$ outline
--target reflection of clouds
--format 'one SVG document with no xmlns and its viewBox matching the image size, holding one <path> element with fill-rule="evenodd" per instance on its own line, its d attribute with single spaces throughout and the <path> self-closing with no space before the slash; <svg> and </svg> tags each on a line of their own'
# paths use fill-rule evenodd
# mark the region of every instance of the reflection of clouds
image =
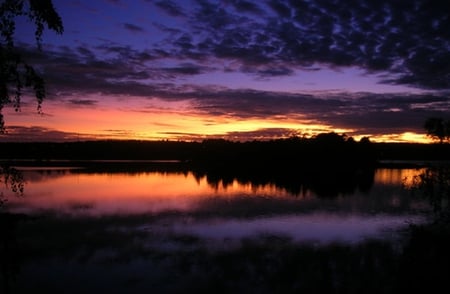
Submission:
<svg viewBox="0 0 450 294">
<path fill-rule="evenodd" d="M 270 216 L 262 218 L 240 219 L 210 219 L 197 222 L 190 222 L 186 224 L 174 223 L 171 228 L 173 233 L 184 234 L 191 234 L 195 237 L 215 242 L 220 241 L 219 243 L 226 241 L 228 242 L 248 238 L 254 238 L 260 236 L 282 236 L 297 242 L 308 242 L 329 243 L 333 242 L 354 243 L 362 241 L 369 238 L 379 238 L 385 236 L 382 234 L 399 229 L 413 223 L 420 223 L 424 221 L 423 217 L 416 215 L 360 215 L 356 214 L 344 215 L 329 213 L 319 213 L 314 213 L 297 215 Z"/>
</svg>

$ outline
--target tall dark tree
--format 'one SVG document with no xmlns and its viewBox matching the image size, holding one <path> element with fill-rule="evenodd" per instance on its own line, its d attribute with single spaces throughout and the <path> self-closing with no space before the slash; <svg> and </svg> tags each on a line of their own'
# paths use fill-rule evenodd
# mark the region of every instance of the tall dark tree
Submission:
<svg viewBox="0 0 450 294">
<path fill-rule="evenodd" d="M 42 35 L 45 27 L 60 34 L 64 31 L 62 21 L 59 15 L 55 10 L 51 0 L 2 0 L 0 7 L 0 133 L 4 132 L 4 118 L 1 111 L 5 105 L 12 104 L 16 111 L 20 110 L 21 99 L 24 89 L 28 88 L 32 90 L 37 100 L 37 109 L 41 112 L 41 104 L 46 95 L 44 79 L 35 71 L 32 65 L 28 64 L 23 58 L 14 43 L 14 39 L 17 17 L 27 17 L 35 26 L 35 35 L 37 46 L 41 48 Z"/>
<path fill-rule="evenodd" d="M 427 119 L 424 125 L 425 130 L 427 131 L 427 135 L 433 138 L 438 139 L 441 144 L 444 140 L 450 138 L 450 120 L 446 121 L 442 118 L 432 117 Z"/>
</svg>

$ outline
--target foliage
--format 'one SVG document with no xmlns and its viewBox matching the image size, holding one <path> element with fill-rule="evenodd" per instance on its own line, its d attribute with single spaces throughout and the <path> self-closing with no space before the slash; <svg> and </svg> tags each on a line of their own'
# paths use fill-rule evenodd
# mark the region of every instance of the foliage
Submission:
<svg viewBox="0 0 450 294">
<path fill-rule="evenodd" d="M 427 131 L 427 135 L 435 139 L 438 139 L 441 144 L 445 140 L 449 140 L 450 138 L 450 120 L 445 121 L 443 118 L 432 117 L 427 119 L 424 125 L 425 130 Z"/>
<path fill-rule="evenodd" d="M 19 195 L 23 195 L 24 189 L 24 181 L 23 174 L 18 170 L 14 168 L 4 165 L 0 167 L 0 184 L 2 183 L 10 189 L 14 194 Z M 0 207 L 2 207 L 6 201 L 7 200 L 3 193 L 0 193 Z"/>
<path fill-rule="evenodd" d="M 29 88 L 33 91 L 38 103 L 38 111 L 41 111 L 41 104 L 46 95 L 45 90 L 45 84 L 43 78 L 37 73 L 33 67 L 24 60 L 14 42 L 14 37 L 16 26 L 16 19 L 19 17 L 25 17 L 35 25 L 35 36 L 38 47 L 41 48 L 42 35 L 45 27 L 60 34 L 63 32 L 63 26 L 61 18 L 55 10 L 51 0 L 4 0 L 0 5 L 0 133 L 4 131 L 4 119 L 1 111 L 5 105 L 12 103 L 17 112 L 20 108 L 22 95 L 24 88 Z"/>
<path fill-rule="evenodd" d="M 413 179 L 414 183 L 413 188 L 414 191 L 418 191 L 429 200 L 435 212 L 437 221 L 443 221 L 447 222 L 450 221 L 450 209 L 449 205 L 450 195 L 450 167 L 446 166 L 440 166 L 436 167 L 432 167 L 428 168 L 422 173 Z"/>
</svg>

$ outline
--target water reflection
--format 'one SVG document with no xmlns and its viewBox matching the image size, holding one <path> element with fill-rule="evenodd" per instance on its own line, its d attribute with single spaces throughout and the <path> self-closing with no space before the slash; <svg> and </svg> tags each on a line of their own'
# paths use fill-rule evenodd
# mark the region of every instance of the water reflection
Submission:
<svg viewBox="0 0 450 294">
<path fill-rule="evenodd" d="M 209 184 L 213 187 L 226 187 L 236 182 L 240 184 L 246 184 L 250 183 L 254 186 L 266 186 L 270 185 L 285 190 L 294 196 L 306 196 L 311 192 L 317 196 L 324 197 L 336 197 L 344 194 L 352 194 L 358 191 L 366 192 L 370 190 L 373 184 L 374 174 L 374 169 L 350 169 L 328 168 L 317 168 L 311 169 L 299 167 L 297 170 L 282 170 L 268 171 L 264 169 L 258 170 L 253 169 L 247 170 L 243 169 L 229 169 L 195 170 L 194 175 L 198 178 L 206 177 Z"/>
<path fill-rule="evenodd" d="M 6 201 L 9 194 L 22 195 L 24 190 L 24 181 L 22 173 L 16 169 L 5 165 L 0 165 L 0 183 L 4 187 L 0 191 L 0 209 Z"/>
<path fill-rule="evenodd" d="M 337 240 L 351 243 L 369 237 L 381 236 L 383 231 L 395 229 L 410 223 L 423 221 L 421 213 L 429 209 L 426 202 L 422 199 L 411 198 L 408 192 L 403 189 L 404 178 L 420 171 L 417 170 L 396 170 L 380 169 L 375 172 L 370 191 L 354 189 L 341 192 L 335 197 L 322 197 L 302 182 L 302 193 L 299 195 L 273 182 L 243 180 L 239 178 L 232 178 L 225 180 L 216 177 L 212 181 L 210 175 L 201 175 L 193 172 L 180 172 L 94 173 L 87 173 L 80 169 L 38 169 L 26 168 L 22 170 L 26 184 L 26 190 L 23 198 L 11 198 L 8 204 L 9 212 L 34 214 L 43 212 L 62 216 L 67 215 L 74 217 L 98 217 L 144 215 L 153 217 L 151 224 L 143 223 L 141 227 L 155 231 L 171 228 L 172 233 L 194 235 L 208 239 L 212 239 L 208 232 L 215 231 L 215 239 L 240 238 L 262 234 L 274 234 L 283 235 L 295 240 L 309 240 L 330 242 Z M 187 218 L 191 220 L 188 224 L 184 223 Z M 290 225 L 283 226 L 288 220 Z"/>
<path fill-rule="evenodd" d="M 415 183 L 415 179 L 420 175 L 424 173 L 428 169 L 423 167 L 424 168 L 388 168 L 378 169 L 375 171 L 374 182 L 385 185 L 397 185 L 402 184 L 406 188 L 411 188 Z"/>
<path fill-rule="evenodd" d="M 288 193 L 269 185 L 265 186 L 255 186 L 250 184 L 242 185 L 236 183 L 225 187 L 219 186 L 211 187 L 206 178 L 195 178 L 192 173 L 187 174 L 173 173 L 161 173 L 157 172 L 132 174 L 116 173 L 86 174 L 81 172 L 57 171 L 38 171 L 26 170 L 24 174 L 27 185 L 24 199 L 11 199 L 10 207 L 21 212 L 27 211 L 50 210 L 60 213 L 88 213 L 98 216 L 109 214 L 123 214 L 158 213 L 169 210 L 184 211 L 191 211 L 196 209 L 200 201 L 213 197 L 232 198 L 238 195 L 247 195 L 281 197 L 286 197 Z M 74 208 L 85 207 L 84 211 L 74 210 Z"/>
<path fill-rule="evenodd" d="M 396 229 L 404 227 L 407 222 L 414 223 L 418 223 L 424 220 L 421 216 L 408 216 L 408 217 L 397 215 L 342 215 L 330 213 L 311 213 L 307 214 L 269 216 L 263 218 L 239 219 L 216 219 L 212 221 L 206 222 L 175 223 L 171 229 L 176 234 L 193 235 L 209 241 L 216 245 L 238 240 L 256 238 L 263 236 L 280 236 L 296 242 L 312 244 L 319 244 L 340 243 L 351 244 L 374 238 L 392 238 Z"/>
<path fill-rule="evenodd" d="M 380 169 L 372 172 L 370 189 L 361 189 L 356 183 L 365 177 L 357 176 L 342 186 L 352 189 L 329 188 L 319 191 L 339 191 L 333 195 L 317 193 L 317 186 L 303 175 L 296 175 L 283 182 L 279 176 L 252 180 L 243 176 L 226 177 L 190 171 L 169 171 L 103 172 L 72 168 L 44 169 L 22 168 L 25 184 L 24 197 L 10 197 L 3 210 L 9 212 L 8 222 L 0 221 L 4 226 L 0 263 L 3 275 L 0 282 L 13 293 L 28 293 L 36 289 L 49 293 L 114 292 L 140 293 L 152 290 L 160 293 L 211 292 L 238 292 L 285 293 L 318 289 L 327 292 L 353 293 L 373 290 L 378 293 L 392 293 L 409 284 L 408 273 L 413 272 L 443 274 L 448 267 L 448 254 L 439 256 L 443 261 L 437 270 L 423 272 L 422 267 L 408 263 L 430 246 L 429 242 L 408 244 L 400 250 L 397 240 L 403 236 L 397 232 L 413 223 L 425 222 L 423 214 L 431 209 L 428 200 L 421 197 L 413 197 L 405 186 L 405 178 L 417 174 L 421 170 L 411 169 L 400 170 Z M 292 182 L 297 177 L 302 193 L 292 192 Z M 1 187 L 2 194 L 9 192 L 5 187 Z M 331 176 L 323 182 L 329 184 Z"/>
</svg>

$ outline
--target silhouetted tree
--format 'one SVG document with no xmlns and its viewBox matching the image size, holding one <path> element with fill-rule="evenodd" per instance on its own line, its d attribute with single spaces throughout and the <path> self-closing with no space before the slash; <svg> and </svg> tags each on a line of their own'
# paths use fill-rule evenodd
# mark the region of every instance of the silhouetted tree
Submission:
<svg viewBox="0 0 450 294">
<path fill-rule="evenodd" d="M 450 167 L 443 165 L 441 166 L 427 168 L 424 172 L 413 178 L 413 184 L 412 190 L 421 192 L 431 203 L 439 221 L 445 220 L 450 225 L 450 208 L 449 204 L 450 198 Z"/>
<path fill-rule="evenodd" d="M 370 138 L 368 137 L 362 137 L 359 142 L 362 144 L 371 144 Z"/>
<path fill-rule="evenodd" d="M 433 138 L 438 139 L 441 144 L 444 140 L 450 138 L 450 120 L 446 121 L 445 120 L 441 118 L 432 117 L 427 119 L 424 125 L 425 130 L 427 131 L 427 135 Z"/>
<path fill-rule="evenodd" d="M 45 27 L 60 34 L 63 32 L 63 26 L 61 18 L 55 10 L 51 0 L 2 0 L 0 7 L 0 133 L 4 132 L 4 119 L 1 111 L 5 105 L 12 103 L 16 111 L 20 110 L 22 92 L 24 88 L 31 88 L 36 97 L 38 105 L 38 111 L 41 111 L 41 104 L 46 94 L 44 80 L 35 70 L 32 66 L 25 61 L 14 44 L 14 37 L 16 25 L 16 17 L 25 16 L 36 26 L 35 33 L 36 40 L 39 50 L 41 46 L 42 35 Z"/>
<path fill-rule="evenodd" d="M 344 143 L 347 139 L 347 136 L 344 134 L 338 134 L 334 132 L 331 132 L 327 133 L 321 133 L 312 138 L 317 142 L 319 142 L 325 144 L 340 144 Z"/>
</svg>

